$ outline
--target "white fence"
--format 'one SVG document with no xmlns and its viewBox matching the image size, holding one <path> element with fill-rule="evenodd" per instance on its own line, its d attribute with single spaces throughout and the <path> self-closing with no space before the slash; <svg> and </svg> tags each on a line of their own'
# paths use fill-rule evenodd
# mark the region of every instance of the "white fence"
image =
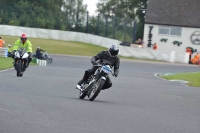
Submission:
<svg viewBox="0 0 200 133">
<path fill-rule="evenodd" d="M 7 50 L 8 52 L 7 48 L 0 48 L 0 57 L 7 57 Z"/>
<path fill-rule="evenodd" d="M 174 63 L 172 62 L 183 63 L 188 63 L 189 61 L 189 54 L 184 52 L 185 53 L 180 53 L 173 51 L 156 50 L 154 50 L 150 48 L 138 48 L 130 47 L 120 46 L 120 52 L 119 54 L 125 57 L 131 57 L 143 59 L 158 60 L 167 61 L 165 62 L 170 62 Z"/>
<path fill-rule="evenodd" d="M 83 33 L 74 32 L 66 31 L 53 30 L 43 29 L 32 28 L 20 27 L 14 26 L 0 25 L 0 35 L 19 36 L 23 33 L 26 33 L 28 37 L 39 38 L 51 39 L 69 41 L 74 41 L 88 43 L 108 48 L 111 44 L 118 44 L 120 48 L 120 53 L 118 53 L 122 56 L 130 57 L 141 58 L 156 60 L 160 60 L 164 61 L 171 62 L 188 63 L 189 59 L 189 55 L 188 54 L 184 52 L 180 53 L 172 51 L 154 50 L 150 48 L 137 48 L 122 46 L 119 45 L 122 42 L 117 40 L 113 39 L 106 38 L 94 35 Z"/>
<path fill-rule="evenodd" d="M 47 61 L 38 59 L 36 59 L 36 63 L 40 66 L 46 66 L 47 65 Z"/>
</svg>

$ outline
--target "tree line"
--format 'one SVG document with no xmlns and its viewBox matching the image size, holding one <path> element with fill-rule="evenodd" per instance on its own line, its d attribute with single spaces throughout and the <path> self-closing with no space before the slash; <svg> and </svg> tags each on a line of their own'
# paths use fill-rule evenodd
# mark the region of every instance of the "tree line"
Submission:
<svg viewBox="0 0 200 133">
<path fill-rule="evenodd" d="M 137 20 L 138 24 L 137 25 L 137 37 L 143 37 L 144 15 L 141 10 L 141 1 L 146 6 L 147 0 L 99 0 L 97 4 L 97 11 L 100 15 L 94 16 L 88 16 L 87 5 L 83 5 L 83 0 L 0 0 L 0 24 L 10 25 L 39 28 L 52 29 L 60 30 L 73 31 L 83 32 L 105 36 L 113 38 L 118 39 L 120 38 L 120 34 L 123 34 L 123 32 L 129 32 L 127 31 L 131 28 L 127 28 L 134 25 L 130 24 L 136 20 Z M 133 31 L 129 31 L 131 33 Z"/>
</svg>

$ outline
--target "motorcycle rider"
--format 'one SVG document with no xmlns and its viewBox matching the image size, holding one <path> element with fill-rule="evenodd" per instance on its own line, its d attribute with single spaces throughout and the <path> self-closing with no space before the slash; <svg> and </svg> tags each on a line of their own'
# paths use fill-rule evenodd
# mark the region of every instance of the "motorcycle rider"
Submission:
<svg viewBox="0 0 200 133">
<path fill-rule="evenodd" d="M 32 45 L 30 41 L 28 40 L 27 35 L 23 33 L 22 35 L 21 33 L 20 39 L 18 39 L 15 43 L 13 49 L 13 54 L 14 52 L 15 53 L 18 49 L 19 48 L 26 48 L 26 52 L 27 52 L 29 56 L 28 57 L 28 62 L 29 63 L 25 62 L 25 67 L 28 67 L 30 62 L 32 61 Z M 16 60 L 14 58 L 14 54 L 13 55 L 14 62 L 14 66 L 16 66 Z"/>
<path fill-rule="evenodd" d="M 43 55 L 42 57 L 43 53 L 42 55 L 41 51 L 46 52 L 39 47 L 37 47 L 36 52 L 36 58 L 40 59 L 44 59 Z"/>
<path fill-rule="evenodd" d="M 12 57 L 12 48 L 10 44 L 8 44 L 8 54 L 7 55 L 8 57 Z"/>
<path fill-rule="evenodd" d="M 83 77 L 84 78 L 80 80 L 77 85 L 76 89 L 82 90 L 80 89 L 82 89 L 82 85 L 91 75 L 95 73 L 95 71 L 99 68 L 93 65 L 95 65 L 96 64 L 101 64 L 103 63 L 108 64 L 112 67 L 114 67 L 114 72 L 113 76 L 117 77 L 119 72 L 120 60 L 118 56 L 117 57 L 119 50 L 119 48 L 115 45 L 111 45 L 109 49 L 107 50 L 109 51 L 103 51 L 99 52 L 95 57 L 94 55 L 91 59 L 91 64 L 92 62 L 93 66 L 89 69 L 85 71 L 85 73 Z M 111 79 L 108 77 L 106 80 L 106 81 L 102 89 L 107 89 L 111 87 L 112 85 Z"/>
</svg>

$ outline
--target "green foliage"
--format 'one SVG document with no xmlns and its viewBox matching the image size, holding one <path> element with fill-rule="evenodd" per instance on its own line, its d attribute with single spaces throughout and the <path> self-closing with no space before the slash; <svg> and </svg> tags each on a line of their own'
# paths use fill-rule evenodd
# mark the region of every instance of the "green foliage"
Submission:
<svg viewBox="0 0 200 133">
<path fill-rule="evenodd" d="M 143 38 L 144 22 L 144 15 L 141 10 L 140 6 L 140 2 L 146 3 L 147 0 L 99 0 L 99 3 L 97 5 L 97 11 L 101 14 L 98 16 L 89 16 L 87 23 L 87 5 L 83 5 L 83 0 L 0 0 L 0 24 L 39 28 L 51 29 L 73 31 L 84 32 L 98 35 L 112 38 L 117 39 L 123 41 L 127 41 L 131 42 L 133 35 L 133 24 L 136 19 L 138 19 L 137 32 L 137 38 Z"/>
<path fill-rule="evenodd" d="M 77 23 L 73 21 L 75 21 L 80 19 L 80 18 L 79 14 L 87 12 L 86 11 L 86 6 L 84 6 L 82 2 L 84 0 L 78 0 L 77 4 L 75 0 L 71 1 L 72 3 L 68 2 L 68 3 L 64 0 L 25 0 L 27 1 L 21 0 L 1 0 L 0 5 L 0 17 L 1 19 L 0 24 L 8 25 L 12 25 L 28 27 L 45 28 L 49 29 L 68 30 L 70 29 L 69 23 L 72 22 Z M 68 12 L 69 11 L 65 9 L 72 8 L 72 11 L 71 9 L 69 14 Z M 71 16 L 70 21 L 68 16 Z"/>
<path fill-rule="evenodd" d="M 137 38 L 143 38 L 144 26 L 145 17 L 144 19 L 145 14 L 141 12 L 143 11 L 142 10 L 141 5 L 144 5 L 145 10 L 147 7 L 146 2 L 147 4 L 147 0 L 99 0 L 99 2 L 97 5 L 98 8 L 97 11 L 103 14 L 106 14 L 114 16 L 117 18 L 121 18 L 121 19 L 121 22 L 125 22 L 126 21 L 123 21 L 125 18 L 133 21 L 128 23 L 127 22 L 124 24 L 126 25 L 130 25 L 134 20 L 138 21 L 137 28 Z M 121 29 L 121 31 L 126 31 L 128 35 L 129 35 L 132 37 L 132 30 L 131 32 L 127 32 L 126 29 L 130 29 L 131 28 L 127 26 L 126 28 Z M 143 4 L 140 3 L 143 2 Z"/>
<path fill-rule="evenodd" d="M 12 65 L 13 59 L 11 58 L 0 57 L 0 70 L 7 69 L 7 68 L 11 68 L 14 66 Z"/>
</svg>

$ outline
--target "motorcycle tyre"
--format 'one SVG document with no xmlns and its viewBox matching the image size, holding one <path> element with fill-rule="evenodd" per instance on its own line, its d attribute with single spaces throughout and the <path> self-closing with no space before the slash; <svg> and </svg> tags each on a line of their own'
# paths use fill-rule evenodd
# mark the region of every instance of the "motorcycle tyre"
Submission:
<svg viewBox="0 0 200 133">
<path fill-rule="evenodd" d="M 101 80 L 100 83 L 100 84 L 97 90 L 91 98 L 89 95 L 89 100 L 92 101 L 97 97 L 101 90 L 105 82 L 105 80 L 99 79 Z M 92 89 L 92 91 L 93 91 L 93 90 Z"/>
<path fill-rule="evenodd" d="M 22 66 L 22 62 L 20 60 L 17 65 L 16 72 L 17 70 L 17 77 L 21 77 L 22 76 L 22 72 L 21 68 Z"/>
</svg>

